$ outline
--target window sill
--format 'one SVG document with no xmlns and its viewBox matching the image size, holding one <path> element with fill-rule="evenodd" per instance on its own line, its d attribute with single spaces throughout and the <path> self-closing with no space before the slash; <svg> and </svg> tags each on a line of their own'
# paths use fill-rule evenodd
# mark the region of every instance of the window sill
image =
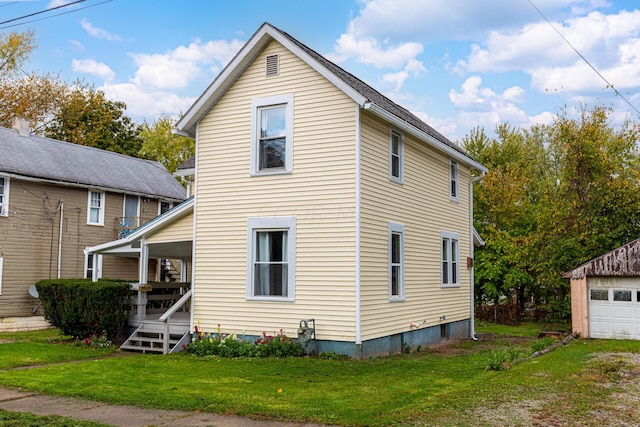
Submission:
<svg viewBox="0 0 640 427">
<path fill-rule="evenodd" d="M 86 225 L 93 226 L 97 226 L 104 227 L 104 224 L 102 223 L 103 224 L 99 223 L 86 223 Z"/>
<path fill-rule="evenodd" d="M 441 284 L 441 288 L 459 288 L 461 287 L 460 284 Z"/>
<path fill-rule="evenodd" d="M 450 197 L 450 202 L 458 204 L 459 202 L 459 198 L 456 198 Z"/>
<path fill-rule="evenodd" d="M 405 302 L 406 300 L 406 298 L 404 297 L 393 297 L 389 298 L 389 300 L 390 303 Z"/>
<path fill-rule="evenodd" d="M 250 172 L 250 176 L 262 176 L 281 175 L 285 175 L 292 174 L 292 170 L 280 169 L 275 169 L 271 170 L 266 170 L 254 172 Z"/>
<path fill-rule="evenodd" d="M 269 302 L 287 302 L 291 303 L 295 302 L 295 298 L 283 297 L 263 297 L 257 296 L 259 297 L 253 296 L 255 297 L 247 297 L 246 300 L 248 301 Z"/>
</svg>

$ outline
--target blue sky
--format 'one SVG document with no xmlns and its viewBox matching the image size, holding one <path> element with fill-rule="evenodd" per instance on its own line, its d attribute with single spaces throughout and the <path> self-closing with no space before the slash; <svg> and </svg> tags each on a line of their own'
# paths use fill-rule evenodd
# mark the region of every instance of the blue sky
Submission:
<svg viewBox="0 0 640 427">
<path fill-rule="evenodd" d="M 34 29 L 39 46 L 26 68 L 58 73 L 69 82 L 80 78 L 105 92 L 109 98 L 127 103 L 127 113 L 137 122 L 151 121 L 164 114 L 175 118 L 187 109 L 263 22 L 269 22 L 346 69 L 411 111 L 451 139 L 457 141 L 478 125 L 491 133 L 498 122 L 526 128 L 535 123 L 549 123 L 559 109 L 579 104 L 612 106 L 614 122 L 638 118 L 638 113 L 613 92 L 537 12 L 534 4 L 563 36 L 636 108 L 640 109 L 640 6 L 637 0 L 307 0 L 259 1 L 237 0 L 86 0 L 77 4 L 1 25 L 3 31 Z M 65 4 L 71 0 L 0 1 L 0 22 Z"/>
</svg>

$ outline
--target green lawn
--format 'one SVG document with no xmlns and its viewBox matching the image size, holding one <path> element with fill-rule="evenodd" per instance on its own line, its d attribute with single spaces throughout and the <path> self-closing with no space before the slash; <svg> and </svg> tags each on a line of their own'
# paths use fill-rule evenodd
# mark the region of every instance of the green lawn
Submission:
<svg viewBox="0 0 640 427">
<path fill-rule="evenodd" d="M 3 427 L 82 427 L 107 427 L 106 424 L 83 421 L 74 420 L 54 415 L 50 416 L 38 416 L 27 413 L 21 413 L 5 411 L 0 409 L 0 426 Z"/>
<path fill-rule="evenodd" d="M 93 359 L 85 362 L 52 365 L 24 370 L 6 370 L 0 376 L 0 384 L 57 395 L 75 396 L 107 402 L 158 408 L 245 415 L 250 417 L 335 424 L 376 426 L 403 423 L 431 425 L 487 425 L 506 424 L 499 417 L 525 407 L 542 425 L 554 420 L 567 420 L 580 425 L 598 425 L 592 415 L 594 411 L 602 411 L 608 397 L 625 386 L 619 372 L 628 371 L 626 362 L 595 362 L 591 358 L 594 354 L 615 352 L 640 353 L 640 342 L 592 340 L 578 340 L 536 359 L 517 364 L 509 371 L 485 371 L 491 350 L 503 349 L 522 354 L 531 352 L 530 347 L 536 339 L 530 325 L 524 334 L 520 329 L 493 331 L 491 339 L 444 346 L 407 354 L 364 360 L 326 360 L 317 358 L 247 359 L 196 358 L 187 354 L 165 356 L 151 355 Z M 53 360 L 75 354 L 82 360 L 89 350 L 58 343 L 48 345 L 56 350 L 43 351 L 38 340 L 23 342 L 19 352 L 28 351 L 31 359 Z M 15 344 L 0 344 L 0 366 L 15 366 L 20 357 L 8 355 L 3 347 Z M 621 422 L 634 424 L 639 422 L 623 412 L 615 414 Z"/>
</svg>

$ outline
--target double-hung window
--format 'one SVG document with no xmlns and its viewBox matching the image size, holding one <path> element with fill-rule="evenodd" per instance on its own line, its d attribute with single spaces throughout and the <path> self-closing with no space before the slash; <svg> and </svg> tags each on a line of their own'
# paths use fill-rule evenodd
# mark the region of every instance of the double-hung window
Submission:
<svg viewBox="0 0 640 427">
<path fill-rule="evenodd" d="M 457 161 L 450 160 L 450 166 L 449 164 L 450 174 L 450 200 L 455 201 L 459 201 L 459 169 Z"/>
<path fill-rule="evenodd" d="M 247 254 L 247 299 L 286 301 L 294 301 L 295 261 L 295 247 L 296 221 L 295 217 L 261 217 L 248 219 Z"/>
<path fill-rule="evenodd" d="M 389 281 L 389 301 L 404 301 L 404 225 L 395 223 L 389 223 L 388 243 Z"/>
<path fill-rule="evenodd" d="M 403 174 L 404 160 L 403 156 L 404 146 L 403 136 L 400 132 L 390 128 L 389 135 L 389 177 L 390 181 L 402 184 L 403 182 Z"/>
<path fill-rule="evenodd" d="M 104 225 L 104 210 L 105 192 L 88 191 L 88 202 L 87 223 L 93 225 Z"/>
<path fill-rule="evenodd" d="M 441 251 L 442 269 L 441 275 L 443 287 L 452 287 L 459 286 L 459 237 L 457 233 L 443 232 L 441 234 L 442 247 Z"/>
<path fill-rule="evenodd" d="M 291 173 L 293 162 L 293 102 L 295 97 L 291 94 L 256 99 L 252 100 L 252 134 L 251 157 L 251 175 L 272 174 Z"/>
<path fill-rule="evenodd" d="M 0 176 L 0 216 L 8 216 L 9 190 L 9 177 Z"/>
</svg>

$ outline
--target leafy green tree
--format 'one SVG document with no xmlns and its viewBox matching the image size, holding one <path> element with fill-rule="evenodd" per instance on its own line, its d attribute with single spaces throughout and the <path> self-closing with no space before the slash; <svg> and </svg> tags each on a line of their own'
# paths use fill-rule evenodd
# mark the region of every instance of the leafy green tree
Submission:
<svg viewBox="0 0 640 427">
<path fill-rule="evenodd" d="M 181 163 L 192 156 L 195 152 L 195 143 L 193 139 L 188 138 L 171 133 L 175 123 L 170 117 L 162 116 L 152 123 L 144 122 L 141 127 L 140 136 L 142 143 L 139 153 L 140 157 L 158 161 L 166 167 L 169 172 L 173 173 Z"/>
<path fill-rule="evenodd" d="M 495 139 L 489 139 L 481 128 L 474 130 L 462 141 L 468 152 L 488 167 L 489 173 L 474 188 L 475 226 L 488 244 L 476 252 L 476 285 L 478 301 L 516 300 L 522 310 L 526 301 L 546 302 L 556 313 L 568 314 L 568 284 L 560 278 L 563 272 L 637 237 L 640 233 L 640 163 L 638 149 L 640 126 L 629 121 L 617 129 L 608 121 L 612 110 L 602 107 L 589 109 L 582 107 L 577 118 L 563 111 L 551 125 L 522 130 L 503 125 L 497 126 Z"/>
<path fill-rule="evenodd" d="M 53 118 L 44 129 L 45 136 L 78 144 L 97 148 L 132 156 L 138 156 L 142 142 L 139 128 L 129 117 L 124 114 L 126 107 L 125 103 L 107 99 L 102 91 L 83 86 L 72 87 L 67 97 L 54 114 Z"/>
</svg>

